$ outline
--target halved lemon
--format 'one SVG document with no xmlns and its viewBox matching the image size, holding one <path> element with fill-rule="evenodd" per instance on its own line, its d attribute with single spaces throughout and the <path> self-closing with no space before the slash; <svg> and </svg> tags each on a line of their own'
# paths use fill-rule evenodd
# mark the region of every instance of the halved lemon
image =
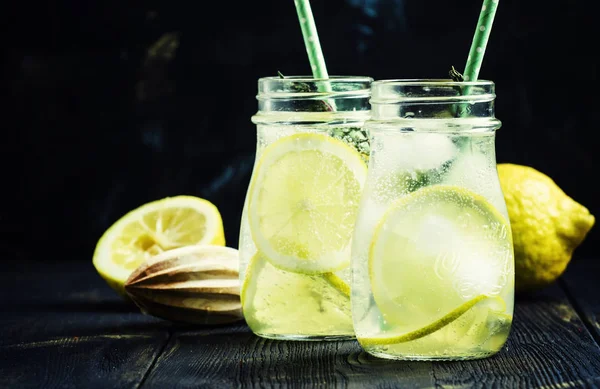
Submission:
<svg viewBox="0 0 600 389">
<path fill-rule="evenodd" d="M 482 295 L 491 297 L 505 294 L 514 276 L 513 252 L 510 228 L 505 218 L 483 197 L 461 187 L 445 185 L 435 185 L 420 189 L 401 198 L 389 208 L 375 229 L 369 253 L 369 276 L 374 299 L 385 320 L 410 332 L 424 328 L 442 319 L 445 314 Z"/>
<path fill-rule="evenodd" d="M 149 202 L 129 212 L 114 223 L 102 236 L 97 243 L 93 257 L 93 264 L 98 272 L 112 288 L 125 297 L 126 295 L 123 285 L 131 273 L 144 262 L 154 256 L 164 251 L 185 246 L 202 244 L 225 245 L 223 225 L 221 216 L 216 206 L 207 200 L 198 197 L 182 195 Z"/>
<path fill-rule="evenodd" d="M 357 151 L 343 142 L 323 134 L 301 133 L 281 138 L 265 148 L 258 162 L 249 190 L 249 221 L 251 233 L 257 248 L 272 265 L 289 271 L 307 274 L 334 272 L 348 266 L 350 261 L 350 244 L 360 198 L 367 172 L 367 166 Z"/>
</svg>

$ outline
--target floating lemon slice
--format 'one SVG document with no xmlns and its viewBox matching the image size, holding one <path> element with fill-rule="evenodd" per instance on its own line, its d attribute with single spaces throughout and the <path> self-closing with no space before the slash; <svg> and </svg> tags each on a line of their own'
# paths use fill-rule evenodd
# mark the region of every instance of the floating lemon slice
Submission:
<svg viewBox="0 0 600 389">
<path fill-rule="evenodd" d="M 265 148 L 259 160 L 249 190 L 249 221 L 251 233 L 258 250 L 273 265 L 281 269 L 304 274 L 330 273 L 348 266 L 350 261 L 350 245 L 360 197 L 367 172 L 367 168 L 359 153 L 341 141 L 322 134 L 302 133 L 281 138 Z"/>
<path fill-rule="evenodd" d="M 461 305 L 437 320 L 421 328 L 410 332 L 397 335 L 393 334 L 382 334 L 381 336 L 369 337 L 361 337 L 358 339 L 363 346 L 377 346 L 398 344 L 413 341 L 425 337 L 438 331 L 460 319 L 464 319 L 460 326 L 455 326 L 454 330 L 452 335 L 458 340 L 462 337 L 468 335 L 473 339 L 477 333 L 480 338 L 488 333 L 483 328 L 483 320 L 487 321 L 491 321 L 489 315 L 500 315 L 504 317 L 511 317 L 503 313 L 507 309 L 504 301 L 499 297 L 491 297 L 480 295 Z M 477 311 L 473 310 L 479 303 L 486 300 L 489 303 L 487 307 L 482 307 Z M 464 317 L 467 313 L 471 314 L 469 318 Z"/>
<path fill-rule="evenodd" d="M 132 272 L 146 260 L 164 251 L 185 246 L 202 244 L 225 245 L 225 241 L 222 220 L 218 209 L 210 202 L 201 198 L 190 196 L 175 196 L 147 203 L 126 214 L 114 223 L 102 236 L 97 243 L 93 257 L 93 263 L 97 271 L 113 289 L 125 297 L 124 283 Z"/>
<path fill-rule="evenodd" d="M 401 326 L 411 332 L 439 322 L 443 313 L 474 301 L 481 296 L 498 296 L 512 284 L 514 273 L 512 242 L 509 226 L 504 217 L 483 197 L 460 187 L 445 185 L 435 185 L 420 189 L 401 198 L 389 208 L 375 229 L 369 253 L 369 275 L 373 297 L 383 317 L 387 322 Z"/>
<path fill-rule="evenodd" d="M 350 289 L 347 283 L 333 273 L 329 273 L 308 275 L 285 271 L 274 266 L 260 254 L 256 254 L 250 261 L 241 287 L 241 299 L 245 320 L 254 332 L 266 334 L 286 334 L 305 333 L 334 335 L 337 333 L 346 335 L 353 333 L 350 303 Z"/>
</svg>

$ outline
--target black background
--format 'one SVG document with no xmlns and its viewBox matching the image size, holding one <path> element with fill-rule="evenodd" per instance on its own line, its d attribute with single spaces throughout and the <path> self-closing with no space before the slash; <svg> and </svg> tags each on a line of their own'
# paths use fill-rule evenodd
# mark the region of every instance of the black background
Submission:
<svg viewBox="0 0 600 389">
<path fill-rule="evenodd" d="M 187 194 L 205 197 L 217 205 L 223 216 L 228 245 L 237 247 L 239 220 L 255 152 L 255 127 L 249 120 L 256 110 L 256 86 L 258 77 L 275 75 L 278 70 L 287 75 L 310 74 L 293 0 L 189 2 L 120 2 L 114 1 L 54 1 L 43 4 L 11 2 L 6 17 L 4 84 L 2 162 L 4 172 L 1 246 L 2 258 L 31 257 L 43 260 L 64 259 L 90 261 L 96 242 L 103 232 L 124 213 L 146 202 L 168 196 Z M 551 176 L 566 193 L 600 216 L 599 190 L 596 183 L 597 145 L 598 75 L 595 44 L 597 17 L 587 1 L 501 0 L 479 78 L 496 81 L 497 116 L 504 124 L 497 134 L 497 161 L 529 165 Z M 397 78 L 446 78 L 450 65 L 463 70 L 482 0 L 449 1 L 433 0 L 324 0 L 311 2 L 330 75 L 367 75 L 376 79 Z M 576 253 L 591 257 L 600 233 L 596 226 Z M 171 48 L 150 56 L 149 52 L 160 40 L 172 43 Z"/>
</svg>

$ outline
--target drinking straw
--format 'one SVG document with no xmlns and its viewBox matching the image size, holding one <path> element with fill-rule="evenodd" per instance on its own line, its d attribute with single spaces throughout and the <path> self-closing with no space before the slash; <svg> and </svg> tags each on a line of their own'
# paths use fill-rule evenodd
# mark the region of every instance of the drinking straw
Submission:
<svg viewBox="0 0 600 389">
<path fill-rule="evenodd" d="M 313 78 L 328 80 L 329 78 L 316 27 L 309 0 L 294 0 L 295 5 L 306 49 L 311 67 Z M 367 137 L 362 129 L 353 127 L 346 129 L 342 128 L 332 134 L 335 137 L 340 138 L 350 136 L 352 140 L 347 143 L 352 143 L 360 152 L 368 155 L 368 148 L 365 152 L 365 146 L 361 143 L 359 146 L 353 136 L 360 136 L 367 140 Z M 330 82 L 326 82 L 317 86 L 320 92 L 331 92 L 332 88 Z M 332 112 L 337 110 L 334 99 L 328 99 L 327 103 L 331 108 Z"/>
<path fill-rule="evenodd" d="M 463 75 L 465 81 L 473 81 L 477 80 L 491 31 L 499 0 L 484 0 L 479 17 Z"/>
<path fill-rule="evenodd" d="M 312 71 L 313 77 L 317 79 L 327 79 L 329 78 L 324 59 L 316 27 L 309 0 L 294 0 L 295 5 L 297 12 L 305 45 Z"/>
<path fill-rule="evenodd" d="M 483 2 L 467 60 L 464 72 L 462 76 L 453 66 L 449 73 L 451 79 L 455 81 L 476 81 L 478 78 L 492 27 L 499 0 L 483 0 Z M 461 103 L 461 109 L 458 116 L 464 116 L 467 112 L 467 107 Z M 470 91 L 471 87 L 467 86 L 464 90 L 463 94 L 468 95 Z"/>
</svg>

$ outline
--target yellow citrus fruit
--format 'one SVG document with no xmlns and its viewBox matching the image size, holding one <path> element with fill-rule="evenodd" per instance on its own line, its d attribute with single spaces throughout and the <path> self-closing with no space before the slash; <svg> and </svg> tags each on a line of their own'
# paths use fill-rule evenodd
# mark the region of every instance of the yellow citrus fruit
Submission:
<svg viewBox="0 0 600 389">
<path fill-rule="evenodd" d="M 101 237 L 97 243 L 93 257 L 93 263 L 97 271 L 113 289 L 125 297 L 124 284 L 131 273 L 144 262 L 153 256 L 167 250 L 185 246 L 202 244 L 225 245 L 225 239 L 221 215 L 215 205 L 204 199 L 192 196 L 186 196 L 182 195 L 149 202 L 129 212 L 116 221 Z"/>
<path fill-rule="evenodd" d="M 367 172 L 366 165 L 358 152 L 343 142 L 323 134 L 301 133 L 281 138 L 265 148 L 257 164 L 249 190 L 248 217 L 252 236 L 258 250 L 273 266 L 290 271 L 307 274 L 334 272 L 348 266 L 350 262 L 350 245 L 360 197 Z"/>
<path fill-rule="evenodd" d="M 504 163 L 498 165 L 498 172 L 507 207 L 514 240 L 515 264 L 515 287 L 517 291 L 525 291 L 539 289 L 552 283 L 565 271 L 574 251 L 583 241 L 595 222 L 595 218 L 588 209 L 571 198 L 547 175 L 531 167 L 517 164 Z"/>
</svg>

